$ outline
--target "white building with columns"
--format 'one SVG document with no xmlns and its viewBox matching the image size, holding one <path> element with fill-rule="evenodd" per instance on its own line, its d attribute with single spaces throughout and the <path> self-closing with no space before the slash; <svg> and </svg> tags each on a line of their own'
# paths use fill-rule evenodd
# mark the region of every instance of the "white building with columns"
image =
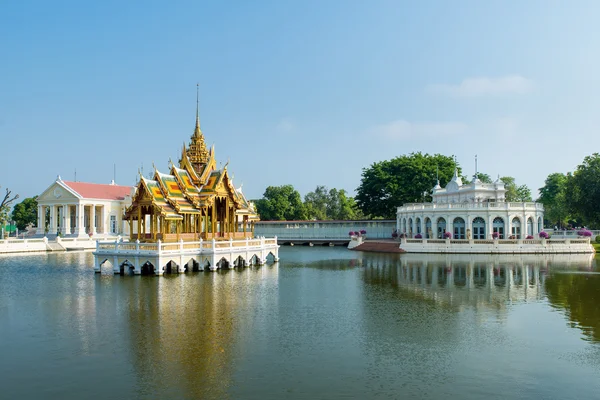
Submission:
<svg viewBox="0 0 600 400">
<path fill-rule="evenodd" d="M 99 234 L 103 236 L 114 235 L 129 235 L 128 224 L 123 219 L 124 211 L 130 204 L 135 187 L 117 185 L 113 182 L 109 184 L 101 184 L 67 181 L 63 181 L 59 175 L 56 181 L 45 190 L 38 198 L 38 224 L 37 235 L 55 235 L 59 234 L 64 237 L 80 237 Z M 49 223 L 45 222 L 49 219 Z"/>
<path fill-rule="evenodd" d="M 397 208 L 397 231 L 408 238 L 421 237 L 425 239 L 443 239 L 445 232 L 450 232 L 452 239 L 493 239 L 493 233 L 497 231 L 498 239 L 526 239 L 528 235 L 537 238 L 538 233 L 543 230 L 543 221 L 544 209 L 542 204 L 533 202 L 505 202 L 505 196 L 506 190 L 503 182 L 498 179 L 493 183 L 487 184 L 474 177 L 470 183 L 464 184 L 456 169 L 453 178 L 443 189 L 438 182 L 432 191 L 432 203 L 415 203 L 405 204 Z"/>
</svg>

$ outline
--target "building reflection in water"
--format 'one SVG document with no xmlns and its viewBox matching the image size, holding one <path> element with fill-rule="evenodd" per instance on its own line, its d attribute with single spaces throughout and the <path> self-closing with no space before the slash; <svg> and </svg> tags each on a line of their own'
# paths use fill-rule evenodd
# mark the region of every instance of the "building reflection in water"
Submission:
<svg viewBox="0 0 600 400">
<path fill-rule="evenodd" d="M 272 265 L 245 269 L 160 277 L 125 277 L 133 283 L 132 292 L 126 294 L 129 338 L 134 366 L 137 372 L 140 395 L 155 398 L 165 397 L 180 398 L 228 398 L 232 377 L 232 362 L 243 350 L 243 334 L 256 322 L 251 319 L 258 314 L 252 310 L 262 307 L 260 303 L 268 297 L 272 304 L 273 297 L 263 295 L 277 286 L 278 266 Z"/>
<path fill-rule="evenodd" d="M 504 255 L 432 254 L 428 255 L 406 254 L 399 257 L 397 262 L 390 262 L 389 257 L 372 255 L 363 258 L 362 263 L 365 267 L 365 280 L 370 283 L 386 283 L 439 303 L 460 308 L 466 306 L 503 308 L 509 302 L 533 300 L 541 300 L 544 296 L 544 285 L 548 272 L 556 267 L 561 268 L 580 268 L 591 265 L 593 255 L 554 255 L 550 256 L 532 255 Z"/>
</svg>

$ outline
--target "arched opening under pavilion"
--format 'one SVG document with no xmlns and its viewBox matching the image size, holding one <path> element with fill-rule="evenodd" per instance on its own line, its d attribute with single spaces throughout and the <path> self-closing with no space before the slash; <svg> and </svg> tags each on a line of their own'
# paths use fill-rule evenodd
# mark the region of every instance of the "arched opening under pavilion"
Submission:
<svg viewBox="0 0 600 400">
<path fill-rule="evenodd" d="M 427 217 L 425 220 L 425 233 L 424 237 L 427 239 L 433 238 L 432 237 L 433 233 L 432 232 L 432 224 L 431 219 Z"/>
<path fill-rule="evenodd" d="M 505 229 L 505 224 L 503 218 L 499 217 L 495 217 L 493 221 L 493 232 L 498 234 L 498 238 L 500 239 L 504 239 Z"/>
<path fill-rule="evenodd" d="M 533 220 L 530 216 L 527 220 L 527 230 L 526 234 L 529 236 L 533 236 L 533 224 L 534 226 Z"/>
<path fill-rule="evenodd" d="M 472 225 L 473 235 L 473 239 L 485 239 L 486 235 L 485 233 L 486 231 L 486 226 L 485 221 L 482 217 L 477 217 L 473 220 Z"/>
<path fill-rule="evenodd" d="M 520 239 L 521 237 L 521 222 L 519 218 L 518 217 L 514 217 L 511 222 L 511 238 L 516 239 Z"/>
<path fill-rule="evenodd" d="M 437 221 L 437 238 L 440 239 L 444 238 L 444 234 L 446 231 L 446 221 L 443 217 L 439 217 Z"/>
<path fill-rule="evenodd" d="M 454 233 L 453 238 L 456 239 L 465 239 L 465 223 L 464 219 L 460 217 L 456 217 L 453 221 Z"/>
</svg>

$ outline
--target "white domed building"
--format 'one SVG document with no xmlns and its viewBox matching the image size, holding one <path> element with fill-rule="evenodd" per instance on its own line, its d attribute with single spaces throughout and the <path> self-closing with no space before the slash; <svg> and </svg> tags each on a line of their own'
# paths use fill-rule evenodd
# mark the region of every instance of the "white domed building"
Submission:
<svg viewBox="0 0 600 400">
<path fill-rule="evenodd" d="M 408 238 L 443 239 L 445 232 L 449 232 L 452 239 L 490 239 L 494 237 L 493 233 L 497 232 L 498 239 L 524 239 L 528 236 L 537 237 L 538 233 L 543 230 L 543 221 L 544 209 L 542 204 L 533 202 L 505 202 L 505 196 L 506 190 L 503 182 L 499 179 L 492 183 L 483 183 L 475 176 L 470 183 L 464 185 L 455 168 L 454 176 L 444 189 L 439 184 L 439 180 L 432 191 L 432 203 L 411 203 L 400 206 L 397 210 L 397 232 Z"/>
</svg>

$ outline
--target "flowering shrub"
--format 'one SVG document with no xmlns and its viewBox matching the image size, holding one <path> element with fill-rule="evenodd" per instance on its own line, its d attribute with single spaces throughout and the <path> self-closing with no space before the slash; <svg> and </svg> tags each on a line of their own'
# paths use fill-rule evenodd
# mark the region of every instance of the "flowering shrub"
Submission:
<svg viewBox="0 0 600 400">
<path fill-rule="evenodd" d="M 422 235 L 419 233 L 415 235 L 414 238 L 417 239 L 422 239 Z"/>
<path fill-rule="evenodd" d="M 446 231 L 445 233 L 444 231 L 444 237 L 445 239 L 449 239 L 452 238 L 452 234 L 450 232 Z"/>
<path fill-rule="evenodd" d="M 531 235 L 528 235 L 527 234 L 526 239 L 533 239 L 535 238 Z"/>
<path fill-rule="evenodd" d="M 592 236 L 592 232 L 586 229 L 582 229 L 578 231 L 578 235 L 581 236 L 586 237 L 590 237 Z"/>
<path fill-rule="evenodd" d="M 349 234 L 349 236 L 351 236 L 355 235 L 355 232 L 354 231 L 350 231 Z"/>
<path fill-rule="evenodd" d="M 364 230 L 360 230 L 360 234 L 363 235 L 364 235 L 368 232 L 367 231 L 363 229 Z"/>
<path fill-rule="evenodd" d="M 549 236 L 547 232 L 543 231 L 539 232 L 539 237 L 545 239 L 547 239 Z"/>
<path fill-rule="evenodd" d="M 392 238 L 394 238 L 394 239 L 398 237 L 398 234 L 395 230 L 392 234 Z"/>
<path fill-rule="evenodd" d="M 402 238 L 406 238 L 406 234 L 404 233 L 403 233 L 399 236 Z"/>
<path fill-rule="evenodd" d="M 494 239 L 498 239 L 499 237 L 499 232 L 493 232 L 492 234 L 492 238 Z"/>
</svg>

